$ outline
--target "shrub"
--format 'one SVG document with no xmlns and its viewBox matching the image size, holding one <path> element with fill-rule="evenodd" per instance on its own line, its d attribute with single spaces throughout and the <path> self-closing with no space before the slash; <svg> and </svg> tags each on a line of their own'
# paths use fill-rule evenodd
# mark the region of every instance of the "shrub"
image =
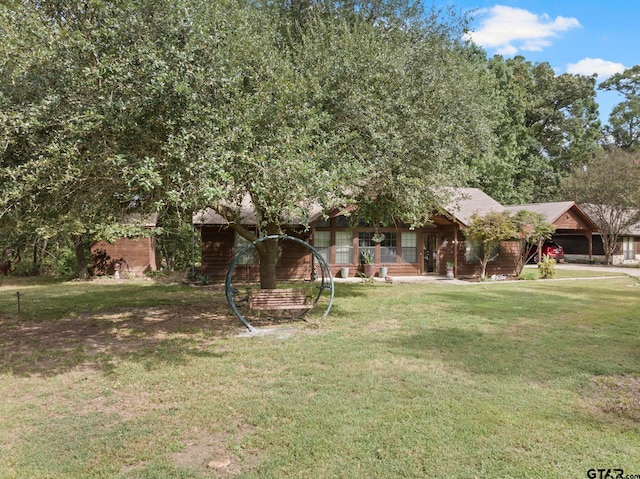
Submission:
<svg viewBox="0 0 640 479">
<path fill-rule="evenodd" d="M 526 269 L 528 270 L 523 270 L 518 277 L 518 279 L 523 280 L 536 280 L 540 277 L 537 271 L 530 269 Z"/>
<path fill-rule="evenodd" d="M 538 270 L 540 279 L 551 279 L 555 277 L 556 273 L 556 261 L 552 258 L 546 255 L 545 254 L 542 261 L 538 263 Z"/>
</svg>

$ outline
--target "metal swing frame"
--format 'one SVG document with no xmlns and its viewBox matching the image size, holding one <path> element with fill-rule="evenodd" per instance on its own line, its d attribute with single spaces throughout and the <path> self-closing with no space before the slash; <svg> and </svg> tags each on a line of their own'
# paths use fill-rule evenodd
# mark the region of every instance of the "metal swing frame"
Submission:
<svg viewBox="0 0 640 479">
<path fill-rule="evenodd" d="M 231 284 L 234 270 L 239 261 L 240 257 L 251 248 L 255 248 L 255 244 L 270 240 L 282 240 L 293 241 L 309 249 L 320 266 L 320 281 L 319 290 L 313 302 L 312 308 L 317 304 L 323 292 L 328 289 L 330 293 L 328 305 L 320 321 L 324 320 L 329 313 L 332 306 L 334 295 L 334 282 L 331 272 L 327 263 L 320 253 L 312 246 L 299 238 L 283 234 L 281 235 L 270 235 L 259 238 L 241 249 L 235 256 L 227 272 L 225 283 L 225 291 L 227 300 L 233 312 L 247 328 L 251 333 L 257 330 L 247 320 L 239 310 L 235 302 L 233 291 Z"/>
</svg>

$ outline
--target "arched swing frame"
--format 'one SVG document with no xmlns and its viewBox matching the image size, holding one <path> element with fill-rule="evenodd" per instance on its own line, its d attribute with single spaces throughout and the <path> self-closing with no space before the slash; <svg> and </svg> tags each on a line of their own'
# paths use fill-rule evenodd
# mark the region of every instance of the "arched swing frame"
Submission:
<svg viewBox="0 0 640 479">
<path fill-rule="evenodd" d="M 334 295 L 334 282 L 331 272 L 327 263 L 320 253 L 312 246 L 308 243 L 298 238 L 284 234 L 280 235 L 270 235 L 259 238 L 243 247 L 235 256 L 227 272 L 225 283 L 225 291 L 227 300 L 233 312 L 247 328 L 252 332 L 257 331 L 242 314 L 237 307 L 234 297 L 232 286 L 232 281 L 233 273 L 241 257 L 251 248 L 255 248 L 256 244 L 269 240 L 283 240 L 296 242 L 309 250 L 320 267 L 320 273 L 319 277 L 320 281 L 319 290 L 313 302 L 313 307 L 317 304 L 325 290 L 329 289 L 329 303 L 320 320 L 324 320 L 329 313 L 332 306 Z"/>
</svg>

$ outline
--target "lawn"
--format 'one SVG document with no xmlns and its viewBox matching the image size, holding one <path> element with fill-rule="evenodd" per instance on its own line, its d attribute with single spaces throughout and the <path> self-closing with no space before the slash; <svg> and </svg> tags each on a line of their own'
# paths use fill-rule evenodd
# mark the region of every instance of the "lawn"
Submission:
<svg viewBox="0 0 640 479">
<path fill-rule="evenodd" d="M 332 313 L 321 323 L 292 322 L 259 324 L 260 334 L 249 335 L 237 319 L 229 315 L 220 286 L 200 288 L 149 282 L 91 282 L 5 283 L 0 289 L 0 478 L 141 478 L 278 477 L 369 478 L 436 477 L 584 478 L 590 469 L 623 469 L 625 475 L 640 474 L 640 285 L 631 277 L 566 281 L 536 281 L 459 285 L 442 282 L 430 284 L 338 283 Z M 17 315 L 17 291 L 21 292 L 21 313 Z"/>
</svg>

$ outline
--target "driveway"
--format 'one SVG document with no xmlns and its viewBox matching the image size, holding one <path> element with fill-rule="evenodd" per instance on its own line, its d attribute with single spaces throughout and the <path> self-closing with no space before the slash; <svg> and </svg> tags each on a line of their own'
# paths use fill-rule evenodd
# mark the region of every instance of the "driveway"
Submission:
<svg viewBox="0 0 640 479">
<path fill-rule="evenodd" d="M 578 264 L 574 263 L 560 263 L 556 265 L 556 269 L 577 270 L 582 270 L 599 271 L 603 272 L 624 274 L 636 277 L 640 277 L 640 267 L 607 266 L 605 265 Z"/>
</svg>

